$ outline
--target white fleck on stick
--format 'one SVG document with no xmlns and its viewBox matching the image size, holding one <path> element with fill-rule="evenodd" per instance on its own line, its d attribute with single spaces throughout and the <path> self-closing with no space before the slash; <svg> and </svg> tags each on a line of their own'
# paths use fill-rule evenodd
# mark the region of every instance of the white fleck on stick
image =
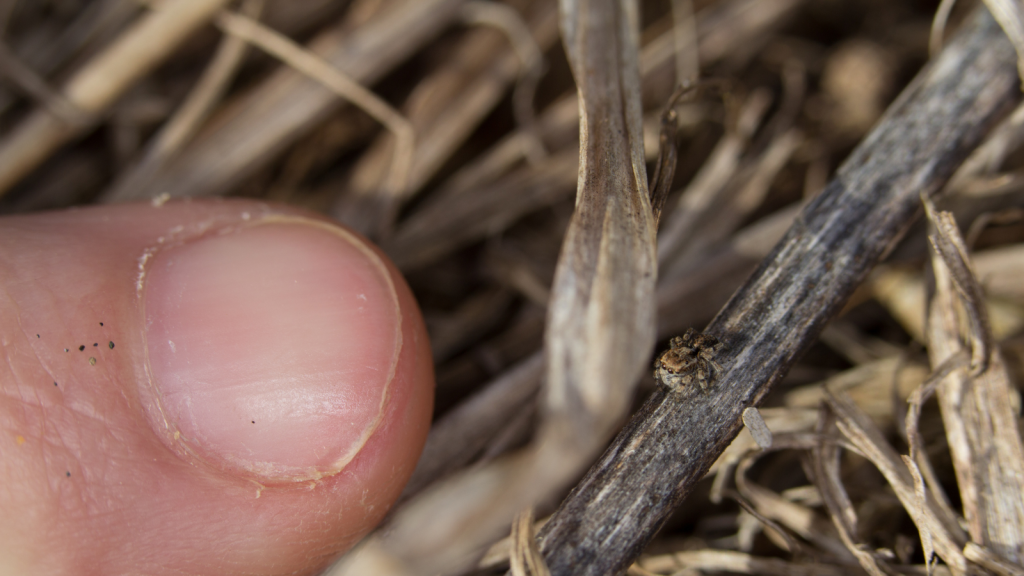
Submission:
<svg viewBox="0 0 1024 576">
<path fill-rule="evenodd" d="M 762 450 L 766 450 L 770 448 L 772 444 L 772 433 L 757 409 L 753 407 L 747 407 L 742 414 L 743 421 L 746 427 L 755 441 Z"/>
</svg>

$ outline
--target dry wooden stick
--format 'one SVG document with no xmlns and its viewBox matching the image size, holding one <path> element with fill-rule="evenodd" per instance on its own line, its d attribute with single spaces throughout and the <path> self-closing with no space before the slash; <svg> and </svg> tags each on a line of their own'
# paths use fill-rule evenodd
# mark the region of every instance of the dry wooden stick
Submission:
<svg viewBox="0 0 1024 576">
<path fill-rule="evenodd" d="M 891 249 L 919 214 L 919 193 L 935 194 L 991 126 L 1020 99 L 1014 50 L 990 16 L 984 11 L 974 17 L 964 31 L 910 84 L 876 128 L 846 162 L 830 185 L 806 208 L 786 236 L 706 330 L 727 343 L 717 360 L 725 369 L 706 394 L 696 390 L 655 391 L 540 533 L 542 551 L 553 575 L 612 574 L 624 571 L 740 430 L 742 409 L 759 403 L 835 314 L 871 269 Z"/>
</svg>

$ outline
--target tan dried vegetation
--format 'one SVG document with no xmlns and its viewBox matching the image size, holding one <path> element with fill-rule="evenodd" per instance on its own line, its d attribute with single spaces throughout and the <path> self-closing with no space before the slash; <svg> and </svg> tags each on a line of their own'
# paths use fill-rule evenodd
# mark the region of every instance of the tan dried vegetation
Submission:
<svg viewBox="0 0 1024 576">
<path fill-rule="evenodd" d="M 706 325 L 784 234 L 911 79 L 973 16 L 974 4 L 909 0 L 652 0 L 643 2 L 404 0 L 2 0 L 0 15 L 0 211 L 14 213 L 80 204 L 189 196 L 246 196 L 296 204 L 331 215 L 379 242 L 405 272 L 427 317 L 437 369 L 437 418 L 419 468 L 387 524 L 329 574 L 547 574 L 548 543 L 538 547 L 532 510 L 546 518 L 593 463 L 639 403 L 655 389 L 650 362 L 671 336 Z M 773 444 L 762 451 L 744 431 L 717 458 L 708 477 L 685 490 L 690 494 L 639 556 L 614 559 L 632 574 L 1024 574 L 1024 456 L 1021 449 L 1019 387 L 1024 346 L 1023 106 L 1003 118 L 937 195 L 922 198 L 929 226 L 919 222 L 833 315 L 817 341 L 757 398 Z M 703 81 L 673 108 L 675 119 L 678 159 L 659 224 L 647 187 L 659 152 L 659 119 L 676 85 L 699 77 Z M 1017 2 L 987 2 L 1021 54 L 1024 32 Z"/>
</svg>

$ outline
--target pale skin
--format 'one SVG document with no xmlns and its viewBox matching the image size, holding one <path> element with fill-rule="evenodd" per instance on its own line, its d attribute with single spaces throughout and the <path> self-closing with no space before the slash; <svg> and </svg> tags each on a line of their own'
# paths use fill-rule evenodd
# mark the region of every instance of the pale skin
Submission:
<svg viewBox="0 0 1024 576">
<path fill-rule="evenodd" d="M 137 283 L 142 256 L 161 239 L 187 230 L 247 223 L 265 214 L 316 216 L 244 200 L 107 207 L 0 219 L 0 341 L 7 360 L 0 364 L 0 514 L 0 572 L 6 574 L 312 574 L 322 569 L 381 520 L 414 468 L 427 432 L 432 408 L 433 374 L 427 337 L 413 297 L 398 272 L 389 263 L 380 268 L 390 275 L 399 308 L 401 347 L 391 367 L 378 370 L 393 375 L 378 420 L 358 452 L 337 469 L 322 466 L 291 481 L 290 472 L 264 477 L 196 456 L 195 446 L 175 442 L 173 421 L 166 430 L 158 426 L 140 385 L 148 363 Z M 288 358 L 290 341 L 284 337 L 275 351 Z M 356 332 L 374 327 L 352 326 Z"/>
</svg>

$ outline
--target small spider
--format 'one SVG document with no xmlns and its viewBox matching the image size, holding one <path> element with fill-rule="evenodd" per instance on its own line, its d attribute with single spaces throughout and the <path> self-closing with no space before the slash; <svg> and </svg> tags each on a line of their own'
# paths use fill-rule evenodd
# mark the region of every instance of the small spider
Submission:
<svg viewBox="0 0 1024 576">
<path fill-rule="evenodd" d="M 655 362 L 655 378 L 672 390 L 678 390 L 696 381 L 704 392 L 708 391 L 711 381 L 723 369 L 714 359 L 715 355 L 724 346 L 719 340 L 710 334 L 698 333 L 691 328 L 682 336 L 673 337 L 670 342 L 670 349 L 661 354 Z"/>
</svg>

